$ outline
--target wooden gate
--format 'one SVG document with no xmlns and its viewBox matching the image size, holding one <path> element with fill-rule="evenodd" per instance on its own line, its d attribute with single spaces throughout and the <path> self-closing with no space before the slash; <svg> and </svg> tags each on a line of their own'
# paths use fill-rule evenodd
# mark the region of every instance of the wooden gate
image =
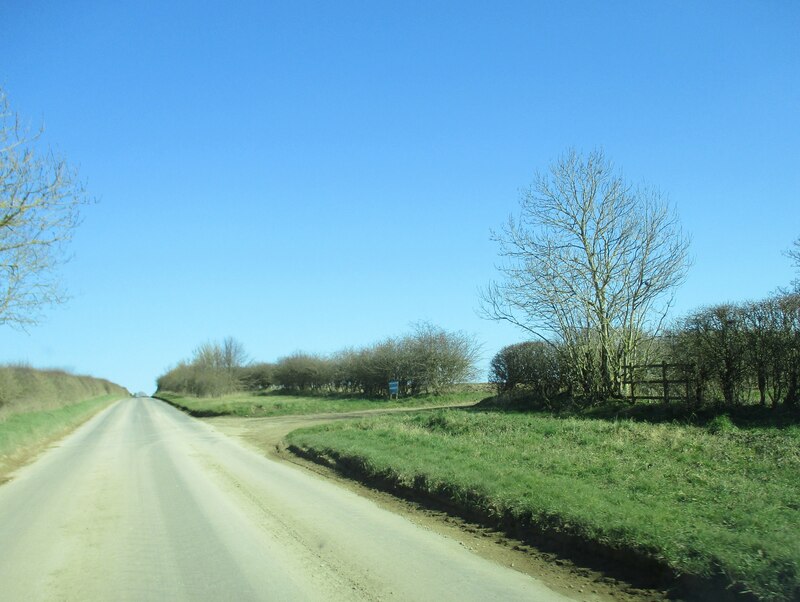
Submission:
<svg viewBox="0 0 800 602">
<path fill-rule="evenodd" d="M 689 376 L 693 367 L 689 364 L 672 364 L 663 362 L 656 364 L 644 364 L 623 366 L 623 376 L 622 385 L 628 387 L 628 397 L 633 404 L 638 400 L 658 400 L 668 403 L 672 400 L 689 402 L 692 398 L 691 393 L 691 380 Z"/>
</svg>

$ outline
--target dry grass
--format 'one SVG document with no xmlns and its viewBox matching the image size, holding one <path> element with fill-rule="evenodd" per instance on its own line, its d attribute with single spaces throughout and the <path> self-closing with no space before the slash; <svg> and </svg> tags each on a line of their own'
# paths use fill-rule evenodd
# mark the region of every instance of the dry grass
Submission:
<svg viewBox="0 0 800 602">
<path fill-rule="evenodd" d="M 60 370 L 38 370 L 26 365 L 14 365 L 0 366 L 0 422 L 6 421 L 15 414 L 55 410 L 70 404 L 105 395 L 127 396 L 128 392 L 123 388 L 108 381 L 87 376 L 76 375 Z"/>
</svg>

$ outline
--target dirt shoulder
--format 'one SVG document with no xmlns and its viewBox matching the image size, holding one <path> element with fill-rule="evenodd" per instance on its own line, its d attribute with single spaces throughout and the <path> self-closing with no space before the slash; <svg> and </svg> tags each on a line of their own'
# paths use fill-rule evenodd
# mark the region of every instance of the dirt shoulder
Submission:
<svg viewBox="0 0 800 602">
<path fill-rule="evenodd" d="M 368 410 L 337 414 L 326 414 L 264 418 L 215 417 L 203 420 L 225 434 L 235 437 L 252 449 L 275 460 L 295 465 L 341 485 L 424 528 L 451 538 L 478 555 L 501 565 L 508 566 L 542 581 L 553 589 L 578 600 L 601 602 L 616 600 L 635 602 L 668 600 L 667 593 L 658 590 L 637 588 L 629 582 L 609 574 L 577 565 L 570 560 L 548 552 L 544 552 L 493 529 L 467 521 L 442 509 L 432 508 L 426 501 L 404 499 L 345 477 L 330 468 L 296 456 L 285 448 L 283 440 L 288 433 L 296 429 L 341 420 L 355 419 L 376 414 L 427 410 L 401 408 L 389 410 Z"/>
</svg>

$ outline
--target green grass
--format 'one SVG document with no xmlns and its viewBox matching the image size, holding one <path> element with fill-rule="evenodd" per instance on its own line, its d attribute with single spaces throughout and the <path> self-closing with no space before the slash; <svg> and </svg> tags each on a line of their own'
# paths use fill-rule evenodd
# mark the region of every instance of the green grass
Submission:
<svg viewBox="0 0 800 602">
<path fill-rule="evenodd" d="M 708 578 L 719 577 L 764 599 L 785 600 L 800 599 L 800 427 L 740 429 L 723 418 L 704 427 L 493 412 L 444 410 L 422 414 L 383 416 L 299 430 L 289 434 L 289 444 L 360 465 L 366 473 L 439 496 L 445 496 L 464 509 L 564 533 L 614 548 L 633 550 L 678 572 Z"/>
<path fill-rule="evenodd" d="M 0 476 L 24 462 L 28 455 L 48 442 L 59 438 L 121 396 L 110 394 L 89 399 L 52 410 L 12 414 L 0 423 Z"/>
<path fill-rule="evenodd" d="M 213 416 L 230 415 L 246 417 L 265 417 L 350 412 L 354 411 L 411 407 L 413 408 L 475 403 L 487 396 L 486 391 L 477 389 L 443 394 L 393 400 L 373 400 L 361 398 L 349 398 L 334 396 L 308 396 L 271 394 L 261 395 L 240 393 L 216 397 L 207 397 L 199 398 L 165 392 L 159 392 L 157 396 L 198 416 Z"/>
</svg>

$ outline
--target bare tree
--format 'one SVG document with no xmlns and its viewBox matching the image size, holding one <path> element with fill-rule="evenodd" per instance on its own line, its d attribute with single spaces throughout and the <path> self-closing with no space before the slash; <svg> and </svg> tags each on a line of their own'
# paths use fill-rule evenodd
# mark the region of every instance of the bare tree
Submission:
<svg viewBox="0 0 800 602">
<path fill-rule="evenodd" d="M 793 246 L 788 250 L 785 253 L 788 257 L 794 261 L 795 267 L 800 268 L 800 237 L 793 242 Z"/>
<path fill-rule="evenodd" d="M 425 321 L 414 324 L 413 333 L 403 338 L 400 343 L 402 351 L 410 361 L 412 387 L 414 393 L 421 392 L 439 393 L 456 383 L 465 381 L 474 376 L 476 362 L 480 352 L 480 347 L 474 337 L 462 332 L 449 332 Z"/>
<path fill-rule="evenodd" d="M 249 357 L 242 343 L 232 337 L 227 337 L 221 342 L 206 342 L 195 349 L 191 365 L 205 373 L 208 378 L 213 377 L 219 385 L 218 389 L 225 393 L 234 391 L 239 387 L 242 368 L 246 366 L 249 361 Z"/>
<path fill-rule="evenodd" d="M 220 369 L 223 367 L 223 352 L 220 343 L 208 341 L 200 345 L 194 350 L 191 364 L 196 367 L 209 370 Z"/>
<path fill-rule="evenodd" d="M 798 277 L 793 282 L 796 291 L 800 291 L 800 236 L 793 243 L 792 247 L 784 252 L 785 256 L 792 260 L 794 265 L 798 272 Z"/>
<path fill-rule="evenodd" d="M 230 371 L 246 366 L 250 362 L 249 357 L 242 343 L 232 337 L 226 337 L 222 342 L 221 347 L 222 367 Z"/>
<path fill-rule="evenodd" d="M 501 232 L 492 234 L 505 261 L 499 268 L 504 278 L 482 292 L 482 311 L 489 318 L 509 321 L 546 341 L 562 346 L 574 378 L 589 397 L 606 397 L 620 393 L 621 365 L 635 356 L 647 335 L 659 330 L 672 298 L 671 292 L 685 278 L 689 240 L 682 232 L 676 214 L 657 190 L 629 185 L 600 150 L 583 156 L 572 149 L 550 166 L 549 172 L 537 175 L 531 188 L 522 195 L 520 217 L 511 217 Z"/>
<path fill-rule="evenodd" d="M 51 152 L 42 152 L 36 147 L 41 131 L 33 135 L 21 124 L 18 115 L 12 112 L 5 93 L 0 89 L 0 323 L 24 327 L 37 322 L 41 308 L 62 302 L 65 297 L 56 276 L 56 268 L 66 260 L 64 249 L 79 221 L 79 207 L 88 202 L 83 185 L 78 181 L 76 172 Z"/>
</svg>

